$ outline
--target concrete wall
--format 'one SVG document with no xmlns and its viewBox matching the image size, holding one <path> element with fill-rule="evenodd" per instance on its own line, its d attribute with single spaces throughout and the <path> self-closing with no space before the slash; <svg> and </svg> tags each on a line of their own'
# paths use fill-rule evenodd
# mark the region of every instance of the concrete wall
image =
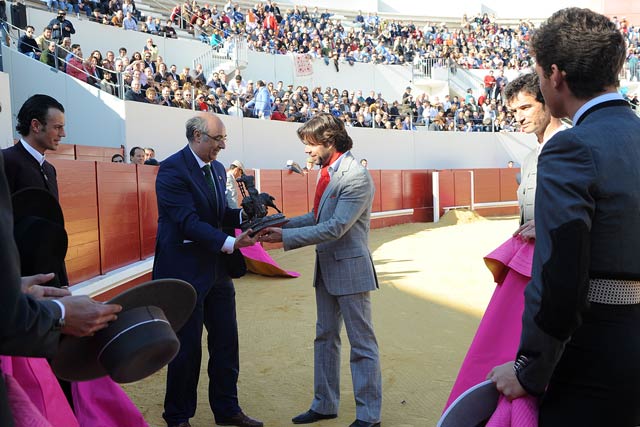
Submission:
<svg viewBox="0 0 640 427">
<path fill-rule="evenodd" d="M 441 169 L 505 167 L 510 159 L 519 163 L 535 145 L 535 139 L 529 135 L 514 132 L 509 134 L 434 132 L 419 131 L 415 132 L 350 128 L 349 133 L 354 141 L 353 153 L 358 158 L 368 158 L 371 169 Z M 227 148 L 221 152 L 218 159 L 226 165 L 238 158 L 249 168 L 282 169 L 290 158 L 302 165 L 306 157 L 295 132 L 296 124 L 221 116 L 228 134 Z M 134 145 L 155 147 L 157 157 L 161 160 L 182 148 L 186 143 L 184 124 L 193 112 L 126 101 L 126 152 Z"/>
<path fill-rule="evenodd" d="M 9 74 L 0 71 L 0 149 L 10 146 L 13 142 L 12 109 L 10 93 L 10 87 Z"/>
</svg>

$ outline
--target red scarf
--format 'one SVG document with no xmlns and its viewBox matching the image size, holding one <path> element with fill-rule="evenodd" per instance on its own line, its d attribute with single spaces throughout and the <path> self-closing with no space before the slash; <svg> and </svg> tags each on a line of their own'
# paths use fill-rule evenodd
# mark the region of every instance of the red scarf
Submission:
<svg viewBox="0 0 640 427">
<path fill-rule="evenodd" d="M 316 191 L 314 201 L 314 206 L 313 210 L 317 220 L 319 216 L 319 207 L 320 201 L 330 181 L 331 177 L 329 173 L 329 166 L 335 162 L 340 156 L 344 154 L 336 151 L 327 162 L 320 170 L 320 176 L 316 187 Z"/>
</svg>

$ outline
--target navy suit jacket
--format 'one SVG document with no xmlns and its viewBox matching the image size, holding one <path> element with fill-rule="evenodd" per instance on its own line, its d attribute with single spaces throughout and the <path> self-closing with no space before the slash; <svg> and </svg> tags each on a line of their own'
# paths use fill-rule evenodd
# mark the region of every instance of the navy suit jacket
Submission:
<svg viewBox="0 0 640 427">
<path fill-rule="evenodd" d="M 190 148 L 187 146 L 161 163 L 156 181 L 156 190 L 159 215 L 155 257 L 153 271 L 153 278 L 175 278 L 185 280 L 193 285 L 201 299 L 216 280 L 216 263 L 220 262 L 219 254 L 228 235 L 221 230 L 221 226 L 238 228 L 240 221 L 240 209 L 232 209 L 227 206 L 224 191 L 226 187 L 226 172 L 223 165 L 216 161 L 211 163 L 213 175 L 217 188 L 216 197 L 211 191 L 199 166 Z"/>
</svg>

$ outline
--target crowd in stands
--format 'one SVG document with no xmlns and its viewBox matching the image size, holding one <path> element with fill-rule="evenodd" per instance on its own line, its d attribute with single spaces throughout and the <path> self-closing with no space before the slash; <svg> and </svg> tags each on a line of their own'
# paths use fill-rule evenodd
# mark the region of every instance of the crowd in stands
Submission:
<svg viewBox="0 0 640 427">
<path fill-rule="evenodd" d="M 329 112 L 341 118 L 348 126 L 408 130 L 416 130 L 420 125 L 435 131 L 513 131 L 516 125 L 502 98 L 502 92 L 507 83 L 503 69 L 530 67 L 530 60 L 526 46 L 532 25 L 523 20 L 517 28 L 504 28 L 497 25 L 485 14 L 469 19 L 463 16 L 460 28 L 451 31 L 445 26 L 427 25 L 419 29 L 413 24 L 378 19 L 377 14 L 357 15 L 353 26 L 347 29 L 326 10 L 321 14 L 316 6 L 310 13 L 307 7 L 288 9 L 282 13 L 277 5 L 269 0 L 242 11 L 230 1 L 220 8 L 216 5 L 200 7 L 195 1 L 177 4 L 165 26 L 161 27 L 159 21 L 148 17 L 138 25 L 125 23 L 141 19 L 133 0 L 113 0 L 84 3 L 93 21 L 159 34 L 175 24 L 192 29 L 203 40 L 217 46 L 232 34 L 246 34 L 252 49 L 273 53 L 298 52 L 346 61 L 369 61 L 396 64 L 419 58 L 445 58 L 447 66 L 488 69 L 482 93 L 474 94 L 470 88 L 464 98 L 446 96 L 443 100 L 423 93 L 414 97 L 409 86 L 401 100 L 389 100 L 372 90 L 365 96 L 361 90 L 285 85 L 281 82 L 244 81 L 241 75 L 227 76 L 222 70 L 205 77 L 200 64 L 193 70 L 165 64 L 150 36 L 142 49 L 129 56 L 123 47 L 118 53 L 94 51 L 86 58 L 80 46 L 72 43 L 70 37 L 76 31 L 65 15 L 83 3 L 77 0 L 50 0 L 50 6 L 62 8 L 39 37 L 34 37 L 35 30 L 29 26 L 17 45 L 20 51 L 116 96 L 124 91 L 124 99 L 173 107 L 193 109 L 237 116 L 303 122 L 318 112 Z M 629 43 L 628 65 L 631 79 L 639 79 L 638 59 L 640 28 L 614 18 Z M 634 94 L 627 97 L 632 104 L 639 104 Z"/>
</svg>

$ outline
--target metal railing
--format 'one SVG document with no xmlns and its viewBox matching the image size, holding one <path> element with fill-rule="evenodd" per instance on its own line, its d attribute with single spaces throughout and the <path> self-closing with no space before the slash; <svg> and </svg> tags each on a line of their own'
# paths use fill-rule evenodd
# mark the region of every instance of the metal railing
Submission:
<svg viewBox="0 0 640 427">
<path fill-rule="evenodd" d="M 246 67 L 248 60 L 248 48 L 247 41 L 243 36 L 237 35 L 225 39 L 223 45 L 216 49 L 212 49 L 203 53 L 193 60 L 194 69 L 200 63 L 203 67 L 203 72 L 206 77 L 213 71 L 219 69 L 225 62 L 233 61 L 235 70 Z"/>
</svg>

